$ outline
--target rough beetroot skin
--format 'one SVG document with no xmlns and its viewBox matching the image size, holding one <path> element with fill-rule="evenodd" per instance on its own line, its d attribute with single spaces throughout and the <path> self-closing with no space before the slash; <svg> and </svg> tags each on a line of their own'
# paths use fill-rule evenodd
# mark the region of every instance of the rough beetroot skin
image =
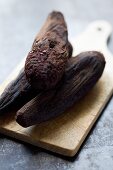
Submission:
<svg viewBox="0 0 113 170">
<path fill-rule="evenodd" d="M 56 85 L 60 80 L 63 75 L 68 58 L 72 55 L 72 47 L 68 40 L 68 36 L 67 27 L 62 13 L 53 11 L 55 12 L 50 13 L 44 25 L 37 36 L 36 37 L 31 50 L 28 55 L 25 64 L 25 71 L 28 82 L 36 89 L 42 89 L 47 90 L 45 89 L 50 89 L 56 86 Z"/>
</svg>

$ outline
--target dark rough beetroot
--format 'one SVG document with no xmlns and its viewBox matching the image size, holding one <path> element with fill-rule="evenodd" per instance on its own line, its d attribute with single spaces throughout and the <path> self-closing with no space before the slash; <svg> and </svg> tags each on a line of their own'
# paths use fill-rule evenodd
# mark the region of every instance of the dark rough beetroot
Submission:
<svg viewBox="0 0 113 170">
<path fill-rule="evenodd" d="M 72 55 L 72 47 L 68 40 L 68 36 L 67 27 L 62 13 L 53 11 L 55 12 L 50 13 L 44 25 L 37 36 L 36 37 L 31 50 L 28 55 L 26 59 L 25 67 L 25 71 L 28 82 L 36 89 L 45 89 L 43 90 L 54 88 L 56 85 L 60 80 L 63 75 L 68 58 Z"/>
<path fill-rule="evenodd" d="M 21 108 L 17 113 L 16 120 L 21 126 L 26 127 L 40 123 L 44 121 L 46 121 L 55 117 L 59 115 L 64 112 L 67 108 L 71 107 L 75 102 L 79 101 L 82 97 L 86 95 L 88 91 L 90 91 L 102 75 L 105 65 L 105 61 L 104 57 L 101 53 L 94 51 L 86 52 L 82 53 L 75 57 L 70 58 L 67 65 L 64 75 L 59 86 L 55 89 L 42 93 L 33 99 Z"/>
</svg>

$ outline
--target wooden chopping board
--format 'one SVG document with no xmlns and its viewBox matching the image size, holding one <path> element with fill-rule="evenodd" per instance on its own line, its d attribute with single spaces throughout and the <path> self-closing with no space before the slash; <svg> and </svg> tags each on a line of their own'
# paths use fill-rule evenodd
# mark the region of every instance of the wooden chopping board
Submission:
<svg viewBox="0 0 113 170">
<path fill-rule="evenodd" d="M 63 155 L 70 156 L 70 157 L 75 155 L 95 122 L 101 113 L 106 104 L 111 96 L 113 92 L 113 80 L 112 76 L 113 72 L 113 57 L 107 48 L 107 41 L 112 31 L 110 24 L 105 21 L 96 21 L 89 25 L 85 32 L 84 32 L 71 41 L 74 47 L 74 56 L 80 52 L 88 50 L 96 50 L 101 51 L 105 55 L 106 61 L 106 67 L 104 73 L 102 77 L 93 89 L 88 93 L 86 97 L 76 104 L 70 109 L 65 112 L 65 113 L 58 117 L 53 120 L 45 122 L 39 125 L 27 128 L 23 128 L 16 123 L 14 117 L 15 113 L 11 113 L 4 116 L 0 116 L 0 133 L 2 133 L 12 137 L 26 142 L 52 151 Z M 25 58 L 20 65 L 14 71 L 0 87 L 0 94 L 9 82 L 15 78 L 19 71 L 24 65 Z"/>
</svg>

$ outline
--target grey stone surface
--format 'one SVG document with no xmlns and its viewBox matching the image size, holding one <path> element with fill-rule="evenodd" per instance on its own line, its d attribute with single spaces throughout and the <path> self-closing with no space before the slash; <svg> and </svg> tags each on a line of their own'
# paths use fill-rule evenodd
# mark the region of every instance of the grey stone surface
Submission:
<svg viewBox="0 0 113 170">
<path fill-rule="evenodd" d="M 51 10 L 59 10 L 63 12 L 66 18 L 68 24 L 69 30 L 69 37 L 74 36 L 83 30 L 87 25 L 90 22 L 97 19 L 104 19 L 109 21 L 113 26 L 113 1 L 111 0 L 71 0 L 72 1 L 66 0 L 23 0 L 0 0 L 0 84 L 15 67 L 27 53 L 31 45 L 35 35 L 39 30 L 47 15 Z M 113 170 L 113 99 L 111 99 L 108 105 L 94 127 L 81 148 L 79 152 L 74 158 L 70 159 L 41 149 L 12 139 L 2 135 L 0 135 L 0 170 L 37 170 L 35 169 L 44 170 L 76 170 Z M 112 38 L 109 45 L 110 50 L 113 52 L 113 43 Z"/>
</svg>

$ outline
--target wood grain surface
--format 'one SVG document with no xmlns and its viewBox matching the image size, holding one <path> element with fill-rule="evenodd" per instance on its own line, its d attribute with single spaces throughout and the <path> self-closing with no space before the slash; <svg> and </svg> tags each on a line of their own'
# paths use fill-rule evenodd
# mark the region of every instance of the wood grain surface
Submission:
<svg viewBox="0 0 113 170">
<path fill-rule="evenodd" d="M 26 129 L 18 125 L 15 121 L 14 116 L 15 118 L 15 113 L 10 113 L 6 116 L 0 116 L 0 132 L 7 135 L 18 139 L 49 150 L 68 156 L 73 156 L 76 154 L 84 140 L 102 111 L 113 92 L 113 81 L 112 77 L 113 69 L 112 64 L 113 66 L 113 58 L 112 54 L 108 51 L 107 46 L 107 42 L 108 38 L 112 32 L 111 27 L 108 22 L 102 21 L 98 21 L 89 25 L 85 32 L 84 32 L 77 37 L 72 40 L 74 48 L 74 55 L 80 52 L 88 50 L 96 50 L 101 51 L 105 55 L 106 61 L 106 67 L 104 73 L 102 77 L 93 89 L 78 103 L 61 115 L 53 120 L 43 123 L 39 125 L 30 127 Z M 8 82 L 14 79 L 18 72 L 24 64 L 24 59 L 21 64 L 16 69 L 0 87 L 0 92 L 1 94 Z"/>
</svg>

